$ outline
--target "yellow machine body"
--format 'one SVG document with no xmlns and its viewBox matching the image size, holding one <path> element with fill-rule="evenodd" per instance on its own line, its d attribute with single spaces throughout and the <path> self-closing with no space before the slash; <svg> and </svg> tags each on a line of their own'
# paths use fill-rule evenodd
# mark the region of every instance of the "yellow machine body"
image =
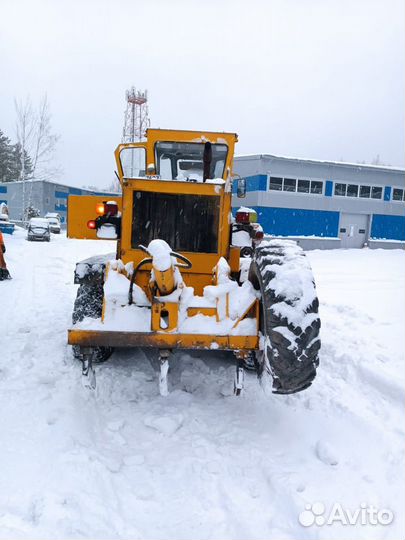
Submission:
<svg viewBox="0 0 405 540">
<path fill-rule="evenodd" d="M 190 268 L 172 266 L 162 270 L 157 267 L 152 268 L 152 262 L 140 266 L 133 281 L 150 301 L 150 330 L 140 331 L 117 330 L 102 326 L 106 316 L 106 306 L 103 306 L 103 321 L 95 328 L 74 327 L 69 330 L 69 344 L 84 346 L 148 346 L 162 348 L 216 348 L 241 351 L 259 348 L 259 303 L 256 298 L 247 306 L 245 312 L 236 317 L 229 334 L 217 333 L 184 333 L 179 330 L 180 304 L 173 296 L 180 287 L 193 287 L 195 296 L 202 297 L 205 287 L 218 285 L 217 265 L 222 258 L 228 263 L 230 275 L 236 275 L 240 269 L 240 249 L 231 245 L 231 223 L 232 165 L 237 134 L 221 133 L 148 129 L 146 142 L 119 145 L 115 152 L 118 174 L 122 188 L 122 196 L 116 198 L 121 216 L 120 235 L 117 245 L 117 257 L 122 265 L 113 270 L 126 277 L 129 283 L 131 279 L 128 264 L 136 268 L 146 257 L 145 250 L 139 247 L 144 230 L 137 232 L 136 225 L 139 214 L 146 208 L 142 200 L 157 201 L 161 208 L 166 208 L 161 200 L 167 201 L 170 207 L 171 197 L 194 197 L 196 201 L 204 199 L 209 207 L 215 208 L 216 221 L 211 227 L 211 235 L 215 227 L 216 247 L 208 252 L 176 249 L 191 263 Z M 221 148 L 226 154 L 220 178 L 206 181 L 186 181 L 165 177 L 159 166 L 157 150 L 158 144 L 171 142 L 204 145 L 208 142 Z M 95 218 L 95 206 L 102 198 L 76 196 L 68 199 L 68 236 L 74 238 L 97 238 L 96 232 L 87 230 L 87 222 Z M 229 297 L 225 295 L 220 301 L 202 302 L 188 306 L 186 316 L 190 318 L 203 315 L 219 322 L 229 315 Z M 141 156 L 143 174 L 132 178 L 126 172 L 123 160 L 124 152 Z M 254 331 L 240 335 L 237 331 L 238 325 L 246 318 L 254 319 Z M 192 159 L 185 159 L 181 166 L 192 168 L 196 166 Z M 179 285 L 178 271 L 183 279 Z"/>
</svg>

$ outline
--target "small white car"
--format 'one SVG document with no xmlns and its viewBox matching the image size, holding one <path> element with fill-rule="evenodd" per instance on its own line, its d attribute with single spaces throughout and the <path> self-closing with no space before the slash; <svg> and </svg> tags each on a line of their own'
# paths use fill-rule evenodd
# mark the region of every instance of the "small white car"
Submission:
<svg viewBox="0 0 405 540">
<path fill-rule="evenodd" d="M 44 217 L 47 218 L 55 218 L 59 220 L 59 222 L 61 221 L 61 217 L 59 213 L 55 212 L 47 212 Z"/>
<path fill-rule="evenodd" d="M 47 220 L 49 224 L 50 230 L 53 233 L 59 234 L 61 230 L 61 227 L 59 219 L 55 217 L 46 217 Z"/>
</svg>

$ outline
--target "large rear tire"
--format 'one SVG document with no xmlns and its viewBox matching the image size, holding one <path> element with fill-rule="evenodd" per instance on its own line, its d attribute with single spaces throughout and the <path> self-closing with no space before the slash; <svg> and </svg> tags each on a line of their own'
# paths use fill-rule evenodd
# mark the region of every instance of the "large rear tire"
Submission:
<svg viewBox="0 0 405 540">
<path fill-rule="evenodd" d="M 72 315 L 72 319 L 73 325 L 87 317 L 94 318 L 101 318 L 102 314 L 103 296 L 103 285 L 99 283 L 86 283 L 80 285 L 77 294 Z M 105 347 L 99 346 L 93 348 L 93 363 L 100 363 L 105 361 L 110 357 L 114 350 L 112 347 Z M 82 355 L 80 346 L 74 345 L 72 348 L 74 357 L 82 361 Z"/>
<path fill-rule="evenodd" d="M 249 279 L 255 288 L 261 292 L 260 328 L 264 339 L 263 348 L 258 357 L 258 368 L 259 376 L 270 374 L 273 380 L 272 391 L 279 394 L 288 394 L 297 392 L 308 388 L 314 380 L 319 361 L 320 338 L 319 340 L 320 322 L 318 314 L 319 304 L 311 268 L 303 250 L 293 241 L 272 240 L 268 242 L 264 242 L 256 249 L 249 273 Z"/>
</svg>

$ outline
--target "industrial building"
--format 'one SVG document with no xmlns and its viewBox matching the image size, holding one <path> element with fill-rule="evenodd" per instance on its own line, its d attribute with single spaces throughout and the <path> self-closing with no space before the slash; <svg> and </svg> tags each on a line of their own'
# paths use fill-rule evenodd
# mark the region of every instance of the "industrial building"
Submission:
<svg viewBox="0 0 405 540">
<path fill-rule="evenodd" d="M 405 169 L 391 167 L 284 157 L 266 154 L 236 156 L 233 171 L 247 180 L 247 193 L 245 198 L 237 198 L 235 182 L 232 207 L 248 206 L 256 210 L 258 218 L 266 234 L 294 238 L 306 249 L 341 247 L 345 248 L 376 247 L 405 247 Z M 26 207 L 30 205 L 39 210 L 41 217 L 48 212 L 59 212 L 62 222 L 66 224 L 68 195 L 84 195 L 113 196 L 117 193 L 90 190 L 48 181 L 26 181 L 25 186 L 25 196 L 23 182 L 0 183 L 0 203 L 5 202 L 8 206 L 11 220 L 22 220 L 24 198 Z"/>
<path fill-rule="evenodd" d="M 23 220 L 23 206 L 27 207 L 30 206 L 40 211 L 40 216 L 44 216 L 48 212 L 57 212 L 61 217 L 61 223 L 64 224 L 67 220 L 67 202 L 69 195 L 79 195 L 116 196 L 117 193 L 98 191 L 93 191 L 88 189 L 72 187 L 67 185 L 48 181 L 33 180 L 25 182 L 25 187 L 22 181 L 3 183 L 0 184 L 0 203 L 4 202 L 8 205 L 10 220 Z"/>
<path fill-rule="evenodd" d="M 247 180 L 247 193 L 245 198 L 238 198 L 234 186 L 233 207 L 246 206 L 253 208 L 258 213 L 258 220 L 267 234 L 295 238 L 305 248 L 359 248 L 367 245 L 371 247 L 401 247 L 405 239 L 405 169 L 390 167 L 283 157 L 265 154 L 240 156 L 235 158 L 234 171 Z"/>
</svg>

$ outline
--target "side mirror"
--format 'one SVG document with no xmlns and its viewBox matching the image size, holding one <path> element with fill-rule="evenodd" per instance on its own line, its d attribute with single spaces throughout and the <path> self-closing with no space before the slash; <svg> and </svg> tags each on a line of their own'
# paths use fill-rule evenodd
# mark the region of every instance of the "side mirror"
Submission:
<svg viewBox="0 0 405 540">
<path fill-rule="evenodd" d="M 247 179 L 239 177 L 237 183 L 237 197 L 240 198 L 245 198 L 246 196 L 246 180 Z"/>
</svg>

